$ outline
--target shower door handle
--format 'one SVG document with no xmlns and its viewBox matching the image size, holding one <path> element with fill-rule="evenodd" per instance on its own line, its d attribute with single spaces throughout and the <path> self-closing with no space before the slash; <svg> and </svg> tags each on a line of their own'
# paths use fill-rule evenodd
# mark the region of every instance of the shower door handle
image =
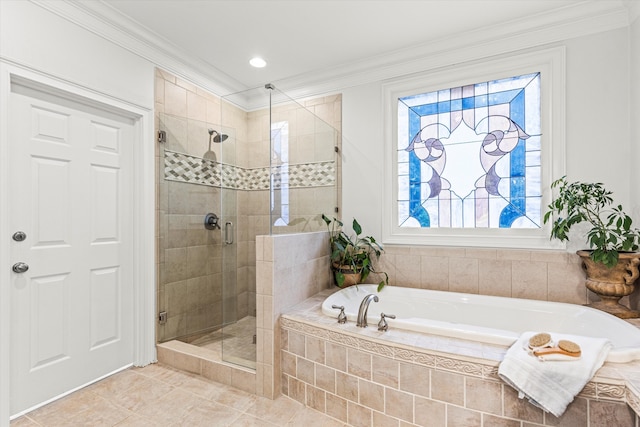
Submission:
<svg viewBox="0 0 640 427">
<path fill-rule="evenodd" d="M 225 224 L 225 244 L 229 245 L 234 243 L 234 238 L 233 233 L 234 235 L 233 223 L 229 221 L 228 220 Z"/>
</svg>

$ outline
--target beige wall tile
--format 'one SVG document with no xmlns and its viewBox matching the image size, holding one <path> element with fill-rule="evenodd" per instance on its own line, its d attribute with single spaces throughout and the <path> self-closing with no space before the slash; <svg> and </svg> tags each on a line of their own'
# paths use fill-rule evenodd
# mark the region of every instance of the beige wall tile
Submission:
<svg viewBox="0 0 640 427">
<path fill-rule="evenodd" d="M 348 421 L 347 420 L 347 401 L 342 398 L 332 394 L 326 394 L 326 413 L 330 416 L 344 422 Z"/>
<path fill-rule="evenodd" d="M 547 300 L 547 263 L 541 262 L 533 262 L 513 261 L 512 266 L 512 297 L 540 300 Z"/>
<path fill-rule="evenodd" d="M 373 419 L 373 426 L 380 427 L 399 427 L 400 420 L 386 415 L 380 412 L 374 411 L 372 412 Z"/>
<path fill-rule="evenodd" d="M 310 361 L 300 357 L 298 357 L 296 362 L 297 364 L 297 378 L 300 380 L 312 385 L 315 384 L 315 368 L 314 363 Z"/>
<path fill-rule="evenodd" d="M 465 380 L 465 405 L 467 408 L 498 415 L 503 415 L 502 400 L 502 383 L 494 382 L 475 378 L 467 377 Z"/>
<path fill-rule="evenodd" d="M 420 287 L 426 289 L 448 291 L 449 289 L 449 257 L 433 256 L 422 255 L 420 264 L 421 272 L 421 282 Z"/>
<path fill-rule="evenodd" d="M 289 350 L 292 353 L 305 358 L 305 336 L 301 334 L 294 332 L 290 331 L 289 334 L 288 344 Z"/>
<path fill-rule="evenodd" d="M 361 378 L 369 380 L 371 379 L 371 355 L 368 353 L 353 349 L 349 348 L 347 350 L 347 370 L 350 374 L 355 375 Z"/>
<path fill-rule="evenodd" d="M 420 287 L 422 280 L 422 275 L 420 270 L 421 262 L 420 256 L 414 255 L 408 255 L 404 256 L 395 256 L 395 285 L 406 287 Z"/>
<path fill-rule="evenodd" d="M 434 399 L 462 406 L 464 405 L 464 377 L 456 374 L 434 370 L 431 373 L 431 397 Z"/>
<path fill-rule="evenodd" d="M 399 380 L 399 362 L 388 358 L 374 355 L 372 357 L 372 377 L 373 381 L 381 384 L 395 388 L 398 388 Z"/>
<path fill-rule="evenodd" d="M 325 347 L 326 353 L 326 364 L 331 367 L 335 369 L 343 372 L 347 372 L 347 352 L 346 347 L 335 343 L 327 342 Z"/>
<path fill-rule="evenodd" d="M 336 394 L 341 397 L 350 401 L 354 402 L 358 402 L 358 378 L 354 376 L 346 374 L 340 371 L 336 371 Z"/>
<path fill-rule="evenodd" d="M 306 357 L 310 360 L 315 362 L 325 364 L 325 341 L 317 338 L 311 337 L 306 337 Z"/>
<path fill-rule="evenodd" d="M 450 258 L 449 265 L 449 291 L 478 294 L 478 259 L 470 258 Z"/>
<path fill-rule="evenodd" d="M 432 400 L 423 398 L 416 396 L 415 399 L 415 423 L 422 426 L 446 426 L 446 404 Z"/>
<path fill-rule="evenodd" d="M 349 425 L 356 427 L 370 427 L 372 424 L 372 410 L 361 405 L 348 401 L 348 414 L 347 421 Z"/>
<path fill-rule="evenodd" d="M 447 405 L 447 426 L 454 427 L 477 427 L 482 425 L 482 421 L 480 413 L 452 405 Z"/>
<path fill-rule="evenodd" d="M 187 117 L 187 108 L 186 103 L 187 91 L 183 88 L 175 84 L 165 81 L 165 99 L 164 103 L 165 107 L 165 113 L 182 117 Z"/>
<path fill-rule="evenodd" d="M 385 414 L 410 422 L 413 422 L 413 395 L 411 394 L 385 387 Z"/>
<path fill-rule="evenodd" d="M 430 397 L 430 371 L 419 365 L 400 363 L 400 380 L 399 384 L 401 390 L 426 397 Z"/>
<path fill-rule="evenodd" d="M 296 376 L 297 368 L 297 357 L 294 355 L 286 351 L 281 351 L 281 367 L 282 373 L 292 376 Z"/>
<path fill-rule="evenodd" d="M 193 92 L 189 91 L 187 94 L 187 115 L 190 119 L 197 120 L 203 122 L 207 121 L 206 100 L 204 97 L 197 94 Z M 202 139 L 208 141 L 208 134 L 204 134 Z"/>
<path fill-rule="evenodd" d="M 307 384 L 306 389 L 306 405 L 314 409 L 323 413 L 325 412 L 326 398 L 326 392 L 323 390 Z"/>
<path fill-rule="evenodd" d="M 526 250 L 510 249 L 497 249 L 497 259 L 514 260 L 523 261 L 527 261 L 531 259 L 531 255 L 530 251 Z"/>
<path fill-rule="evenodd" d="M 620 402 L 599 401 L 591 400 L 589 403 L 589 421 L 591 426 L 635 426 L 636 416 L 632 409 L 624 403 Z"/>
<path fill-rule="evenodd" d="M 483 413 L 482 418 L 483 425 L 495 427 L 521 427 L 521 422 L 516 420 L 509 419 L 495 416 L 489 414 Z"/>
<path fill-rule="evenodd" d="M 507 297 L 511 297 L 512 279 L 512 272 L 511 268 L 512 264 L 510 261 L 498 260 L 481 260 L 479 264 L 479 286 L 478 288 L 479 294 L 486 295 Z"/>
<path fill-rule="evenodd" d="M 384 387 L 380 385 L 367 381 L 360 379 L 359 382 L 359 403 L 362 405 L 377 411 L 384 412 Z"/>
<path fill-rule="evenodd" d="M 567 408 L 562 416 L 558 418 L 548 413 L 544 413 L 545 425 L 557 427 L 571 427 L 588 426 L 589 400 L 581 398 L 576 398 Z M 612 427 L 617 424 L 606 423 L 594 423 L 594 426 L 608 426 Z"/>
<path fill-rule="evenodd" d="M 548 300 L 576 304 L 584 304 L 588 303 L 586 296 L 587 296 L 585 284 L 585 274 L 579 262 L 571 263 L 548 263 Z"/>
<path fill-rule="evenodd" d="M 321 364 L 315 364 L 315 385 L 320 388 L 331 393 L 336 393 L 336 371 L 333 369 Z"/>
<path fill-rule="evenodd" d="M 306 385 L 304 382 L 300 381 L 293 377 L 288 377 L 288 396 L 293 399 L 303 404 L 306 404 Z"/>
</svg>

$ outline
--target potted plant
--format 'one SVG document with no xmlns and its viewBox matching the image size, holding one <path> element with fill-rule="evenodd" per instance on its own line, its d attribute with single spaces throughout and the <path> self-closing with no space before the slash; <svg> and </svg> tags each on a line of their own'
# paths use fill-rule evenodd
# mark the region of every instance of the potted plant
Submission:
<svg viewBox="0 0 640 427">
<path fill-rule="evenodd" d="M 335 217 L 331 219 L 322 214 L 322 218 L 326 224 L 329 232 L 329 237 L 331 266 L 337 285 L 343 287 L 365 282 L 370 273 L 384 275 L 384 279 L 378 283 L 378 293 L 388 282 L 388 276 L 386 272 L 374 270 L 373 260 L 378 260 L 383 249 L 372 236 L 361 236 L 363 230 L 358 222 L 354 217 L 352 225 L 355 236 L 350 236 L 342 230 L 343 223 Z"/>
<path fill-rule="evenodd" d="M 573 226 L 585 222 L 591 227 L 585 235 L 590 249 L 577 251 L 583 262 L 583 267 L 587 273 L 586 287 L 598 295 L 602 299 L 589 305 L 622 318 L 640 318 L 640 312 L 629 309 L 619 303 L 620 298 L 633 292 L 635 282 L 639 275 L 640 253 L 636 252 L 640 243 L 640 230 L 632 227 L 632 218 L 623 211 L 621 205 L 613 205 L 612 192 L 605 189 L 602 183 L 568 182 L 565 176 L 552 183 L 552 189 L 557 189 L 558 194 L 552 201 L 544 217 L 544 224 L 552 219 L 551 237 L 563 241 L 569 241 L 568 233 Z"/>
</svg>

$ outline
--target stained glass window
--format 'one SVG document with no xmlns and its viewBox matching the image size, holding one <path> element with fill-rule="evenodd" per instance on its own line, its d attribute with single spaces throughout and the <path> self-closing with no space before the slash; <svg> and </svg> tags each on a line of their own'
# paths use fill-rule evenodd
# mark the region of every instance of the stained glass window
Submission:
<svg viewBox="0 0 640 427">
<path fill-rule="evenodd" d="M 398 227 L 482 228 L 539 228 L 541 224 L 541 104 L 540 72 L 463 86 L 398 98 L 397 195 Z"/>
</svg>

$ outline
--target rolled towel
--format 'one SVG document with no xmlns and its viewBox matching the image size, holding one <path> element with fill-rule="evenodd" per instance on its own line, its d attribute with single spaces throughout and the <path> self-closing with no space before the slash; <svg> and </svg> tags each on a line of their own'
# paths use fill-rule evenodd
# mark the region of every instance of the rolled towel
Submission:
<svg viewBox="0 0 640 427">
<path fill-rule="evenodd" d="M 543 359 L 534 356 L 529 347 L 529 339 L 538 332 L 525 332 L 519 338 L 509 349 L 499 367 L 498 374 L 502 379 L 519 393 L 519 398 L 526 398 L 533 404 L 558 417 L 562 415 L 567 407 L 584 387 L 604 362 L 612 345 L 607 339 L 561 334 L 552 334 L 554 340 L 569 340 L 579 345 L 581 352 L 580 357 L 574 357 L 564 356 L 561 360 Z"/>
</svg>

